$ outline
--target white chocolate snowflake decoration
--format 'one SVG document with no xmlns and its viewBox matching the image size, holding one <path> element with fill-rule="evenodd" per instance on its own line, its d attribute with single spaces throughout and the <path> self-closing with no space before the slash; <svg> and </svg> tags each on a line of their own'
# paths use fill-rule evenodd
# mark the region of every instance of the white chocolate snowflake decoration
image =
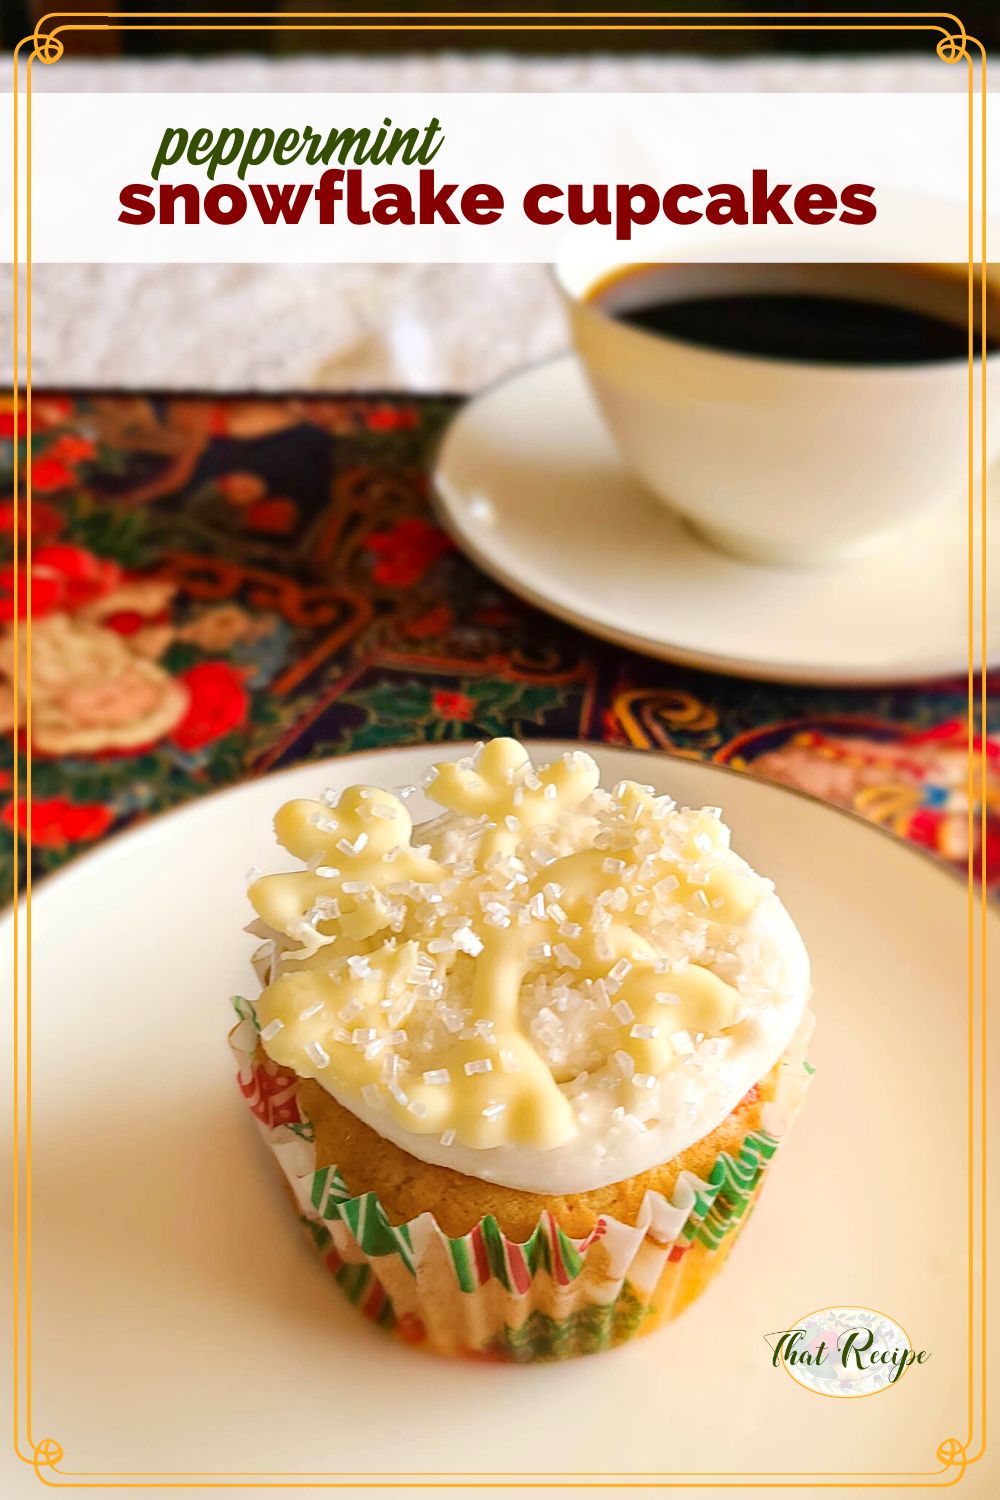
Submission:
<svg viewBox="0 0 1000 1500">
<path fill-rule="evenodd" d="M 303 943 L 310 952 L 341 937 L 363 940 L 390 926 L 389 905 L 383 893 L 388 886 L 405 880 L 434 887 L 445 875 L 445 869 L 411 846 L 412 820 L 401 800 L 386 792 L 364 786 L 348 788 L 336 806 L 303 799 L 286 803 L 275 817 L 275 831 L 280 843 L 309 866 L 301 873 L 264 877 L 252 884 L 248 894 L 261 919 L 269 926 Z"/>
<path fill-rule="evenodd" d="M 335 804 L 301 800 L 284 805 L 275 821 L 278 839 L 307 866 L 298 873 L 263 877 L 250 886 L 250 898 L 266 927 L 277 935 L 277 954 L 257 1009 L 263 1045 L 273 1059 L 319 1081 L 366 1116 L 385 1111 L 399 1129 L 477 1148 L 516 1144 L 545 1151 L 573 1139 L 585 1090 L 610 1089 L 638 1130 L 655 1109 L 659 1081 L 708 1038 L 723 1043 L 742 1018 L 739 972 L 741 935 L 766 886 L 729 852 L 727 831 L 712 811 L 682 811 L 633 782 L 602 792 L 596 762 L 580 750 L 536 770 L 520 743 L 500 738 L 461 761 L 439 765 L 429 779 L 428 794 L 451 814 L 424 827 L 427 844 L 413 848 L 411 819 L 399 797 L 367 786 L 348 789 Z"/>
<path fill-rule="evenodd" d="M 468 760 L 436 766 L 430 792 L 432 799 L 454 812 L 486 818 L 487 824 L 479 852 L 484 859 L 498 852 L 513 853 L 521 841 L 536 827 L 554 822 L 561 812 L 573 810 L 598 788 L 600 771 L 592 757 L 583 752 L 570 752 L 565 758 L 536 772 L 523 745 L 513 739 L 499 738 L 484 745 L 473 765 Z"/>
</svg>

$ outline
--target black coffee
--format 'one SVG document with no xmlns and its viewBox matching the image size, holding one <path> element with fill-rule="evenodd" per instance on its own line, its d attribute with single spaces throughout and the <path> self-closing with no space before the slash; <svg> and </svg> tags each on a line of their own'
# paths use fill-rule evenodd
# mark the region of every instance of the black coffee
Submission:
<svg viewBox="0 0 1000 1500">
<path fill-rule="evenodd" d="M 645 331 L 711 349 L 786 360 L 844 364 L 893 365 L 967 358 L 968 346 L 966 290 L 961 277 L 921 272 L 910 267 L 893 279 L 890 297 L 882 301 L 860 267 L 856 297 L 850 284 L 850 271 L 838 275 L 843 288 L 809 287 L 805 268 L 797 267 L 795 278 L 806 285 L 765 285 L 715 291 L 706 286 L 706 267 L 689 284 L 673 282 L 653 268 L 620 278 L 596 298 L 621 320 Z M 1000 346 L 992 332 L 986 344 L 989 352 Z M 765 281 L 773 284 L 776 268 L 771 267 Z M 649 300 L 642 297 L 644 282 Z"/>
</svg>

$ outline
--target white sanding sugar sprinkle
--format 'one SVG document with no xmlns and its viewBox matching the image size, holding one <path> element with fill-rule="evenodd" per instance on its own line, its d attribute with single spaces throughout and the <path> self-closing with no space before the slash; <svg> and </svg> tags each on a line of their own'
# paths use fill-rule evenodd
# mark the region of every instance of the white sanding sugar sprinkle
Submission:
<svg viewBox="0 0 1000 1500">
<path fill-rule="evenodd" d="M 483 950 L 484 945 L 482 941 L 468 925 L 464 925 L 454 933 L 454 941 L 456 948 L 470 956 L 477 957 Z"/>
<path fill-rule="evenodd" d="M 320 831 L 330 833 L 336 832 L 340 825 L 336 820 L 325 816 L 321 811 L 317 811 L 310 814 L 309 819 L 310 823 Z"/>
</svg>

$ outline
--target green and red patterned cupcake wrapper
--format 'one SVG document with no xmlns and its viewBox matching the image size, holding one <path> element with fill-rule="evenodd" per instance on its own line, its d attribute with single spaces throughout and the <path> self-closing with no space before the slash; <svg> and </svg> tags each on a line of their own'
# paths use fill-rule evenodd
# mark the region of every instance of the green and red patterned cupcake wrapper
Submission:
<svg viewBox="0 0 1000 1500">
<path fill-rule="evenodd" d="M 721 1261 L 749 1214 L 779 1142 L 798 1109 L 812 1070 L 795 1048 L 782 1061 L 775 1098 L 766 1108 L 768 1129 L 748 1132 L 736 1156 L 721 1152 L 704 1182 L 689 1172 L 681 1175 L 671 1200 L 658 1193 L 647 1193 L 635 1226 L 602 1215 L 588 1237 L 573 1239 L 545 1212 L 527 1241 L 510 1240 L 490 1215 L 461 1237 L 448 1237 L 428 1212 L 402 1225 L 392 1225 L 375 1192 L 352 1196 L 334 1166 L 317 1167 L 312 1126 L 299 1107 L 297 1075 L 257 1055 L 257 1022 L 251 1002 L 235 999 L 239 1021 L 229 1038 L 239 1066 L 239 1086 L 290 1187 L 309 1236 L 347 1297 L 367 1316 L 405 1339 L 445 1353 L 526 1362 L 559 1358 L 609 1348 L 685 1306 Z"/>
</svg>

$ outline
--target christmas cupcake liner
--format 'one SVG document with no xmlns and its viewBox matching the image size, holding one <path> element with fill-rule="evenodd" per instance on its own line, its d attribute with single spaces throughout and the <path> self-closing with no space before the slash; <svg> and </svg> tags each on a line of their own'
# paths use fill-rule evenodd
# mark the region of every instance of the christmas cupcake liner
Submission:
<svg viewBox="0 0 1000 1500">
<path fill-rule="evenodd" d="M 406 1341 L 444 1354 L 523 1363 L 559 1359 L 611 1348 L 676 1316 L 699 1294 L 721 1267 L 752 1210 L 770 1162 L 799 1107 L 812 1070 L 796 1045 L 781 1059 L 775 1096 L 764 1108 L 761 1129 L 747 1133 L 737 1154 L 720 1153 L 705 1180 L 682 1172 L 671 1199 L 648 1191 L 634 1226 L 603 1215 L 584 1239 L 573 1239 L 545 1212 L 527 1241 L 509 1240 L 491 1215 L 461 1237 L 446 1236 L 430 1213 L 393 1226 L 375 1192 L 351 1195 L 334 1165 L 317 1166 L 312 1125 L 299 1105 L 299 1077 L 257 1052 L 258 1026 L 252 1002 L 234 999 L 239 1021 L 229 1038 L 238 1063 L 238 1085 L 281 1169 L 308 1236 L 349 1300 L 366 1316 Z"/>
</svg>

